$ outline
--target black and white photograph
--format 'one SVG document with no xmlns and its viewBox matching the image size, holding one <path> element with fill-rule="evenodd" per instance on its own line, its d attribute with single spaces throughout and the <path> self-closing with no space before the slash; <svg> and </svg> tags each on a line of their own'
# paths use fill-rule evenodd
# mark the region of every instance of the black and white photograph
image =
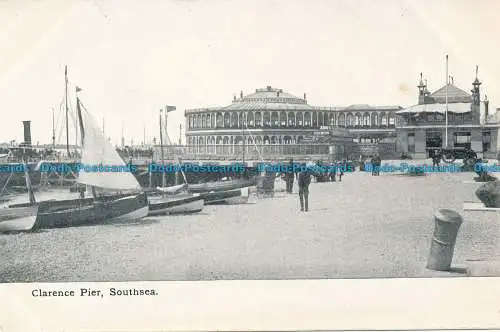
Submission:
<svg viewBox="0 0 500 332">
<path fill-rule="evenodd" d="M 316 1 L 300 0 L 193 0 L 137 1 L 72 0 L 16 1 L 0 1 L 0 283 L 44 283 L 253 280 L 500 277 L 500 111 L 499 2 L 459 0 Z M 46 296 L 42 288 L 35 296 Z"/>
</svg>

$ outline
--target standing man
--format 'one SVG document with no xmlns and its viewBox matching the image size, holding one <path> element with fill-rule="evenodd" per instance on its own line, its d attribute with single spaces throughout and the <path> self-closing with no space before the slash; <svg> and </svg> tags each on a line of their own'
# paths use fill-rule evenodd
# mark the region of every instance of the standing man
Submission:
<svg viewBox="0 0 500 332">
<path fill-rule="evenodd" d="M 287 193 L 292 194 L 293 192 L 293 184 L 295 176 L 294 177 L 293 159 L 291 159 L 285 174 L 286 188 Z"/>
<path fill-rule="evenodd" d="M 308 202 L 309 190 L 309 186 L 311 182 L 311 172 L 309 168 L 311 166 L 306 166 L 305 162 L 304 164 L 302 164 L 301 170 L 298 176 L 299 192 L 299 196 L 301 208 L 301 211 L 308 211 Z"/>
</svg>

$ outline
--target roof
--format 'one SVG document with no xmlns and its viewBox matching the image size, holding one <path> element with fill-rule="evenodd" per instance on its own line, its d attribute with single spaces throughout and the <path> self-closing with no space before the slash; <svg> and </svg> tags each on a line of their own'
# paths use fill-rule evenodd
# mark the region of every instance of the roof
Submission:
<svg viewBox="0 0 500 332">
<path fill-rule="evenodd" d="M 237 102 L 225 107 L 220 108 L 221 111 L 226 111 L 230 110 L 235 111 L 261 110 L 270 110 L 268 111 L 275 110 L 288 110 L 292 111 L 297 110 L 314 110 L 314 108 L 309 105 L 305 104 L 289 103 L 280 103 L 260 101 L 247 101 L 243 102 Z"/>
<path fill-rule="evenodd" d="M 446 111 L 446 104 L 437 103 L 433 104 L 424 104 L 411 106 L 396 112 L 396 114 L 423 113 L 439 113 L 444 114 Z M 448 105 L 448 111 L 454 113 L 464 113 L 471 112 L 471 103 L 452 103 Z"/>
<path fill-rule="evenodd" d="M 448 103 L 466 103 L 472 101 L 472 96 L 465 91 L 460 89 L 452 84 L 448 84 L 435 91 L 434 93 L 430 94 L 430 97 L 433 98 L 436 103 L 444 103 L 446 99 L 446 93 L 448 96 Z"/>
<path fill-rule="evenodd" d="M 272 100 L 279 99 L 291 99 L 296 100 L 296 101 L 301 103 L 305 103 L 305 100 L 297 97 L 289 93 L 285 92 L 281 89 L 272 88 L 271 86 L 266 87 L 268 88 L 262 89 L 256 89 L 256 92 L 245 96 L 243 96 L 243 100 L 264 99 L 268 99 Z"/>
<path fill-rule="evenodd" d="M 357 104 L 346 107 L 321 107 L 308 105 L 304 93 L 304 98 L 300 98 L 284 91 L 280 89 L 269 86 L 265 88 L 256 89 L 254 93 L 242 96 L 239 98 L 234 97 L 233 101 L 230 105 L 218 107 L 200 108 L 186 110 L 184 114 L 210 111 L 214 112 L 231 111 L 289 111 L 376 111 L 391 111 L 401 109 L 401 106 L 374 106 L 366 104 Z"/>
</svg>

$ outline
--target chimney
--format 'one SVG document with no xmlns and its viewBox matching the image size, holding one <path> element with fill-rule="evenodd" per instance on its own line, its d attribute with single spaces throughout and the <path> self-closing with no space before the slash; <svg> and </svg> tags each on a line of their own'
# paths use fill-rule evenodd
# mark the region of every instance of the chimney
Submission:
<svg viewBox="0 0 500 332">
<path fill-rule="evenodd" d="M 489 101 L 487 97 L 487 95 L 485 95 L 484 106 L 485 111 L 484 114 L 485 118 L 485 122 L 487 121 L 489 114 Z"/>
<path fill-rule="evenodd" d="M 307 98 L 306 93 L 304 93 L 304 97 L 303 98 L 305 102 L 307 102 Z"/>
<path fill-rule="evenodd" d="M 280 92 L 282 91 L 278 90 L 277 93 L 277 97 L 279 97 L 280 96 Z"/>
<path fill-rule="evenodd" d="M 236 101 L 237 97 L 236 99 L 236 95 L 233 95 L 233 101 Z"/>
<path fill-rule="evenodd" d="M 240 91 L 240 99 L 243 99 L 243 91 Z"/>
<path fill-rule="evenodd" d="M 30 125 L 31 121 L 23 121 L 24 131 L 24 144 L 30 146 L 31 146 L 31 134 Z"/>
<path fill-rule="evenodd" d="M 267 86 L 267 91 L 271 91 L 272 89 L 272 87 L 271 86 Z"/>
</svg>

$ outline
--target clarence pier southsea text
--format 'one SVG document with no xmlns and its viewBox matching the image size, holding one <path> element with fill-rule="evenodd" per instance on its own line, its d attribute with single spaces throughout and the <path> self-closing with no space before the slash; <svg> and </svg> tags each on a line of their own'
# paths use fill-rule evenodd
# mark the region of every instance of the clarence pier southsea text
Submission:
<svg viewBox="0 0 500 332">
<path fill-rule="evenodd" d="M 110 296 L 154 296 L 159 295 L 156 289 L 128 288 L 115 288 L 113 287 L 106 290 L 106 292 L 101 289 L 83 288 L 79 288 L 78 290 L 70 289 L 63 290 L 43 289 L 39 288 L 33 289 L 31 293 L 32 297 L 40 298 L 41 297 L 45 298 L 48 297 L 92 297 L 103 298 L 105 295 Z"/>
</svg>

